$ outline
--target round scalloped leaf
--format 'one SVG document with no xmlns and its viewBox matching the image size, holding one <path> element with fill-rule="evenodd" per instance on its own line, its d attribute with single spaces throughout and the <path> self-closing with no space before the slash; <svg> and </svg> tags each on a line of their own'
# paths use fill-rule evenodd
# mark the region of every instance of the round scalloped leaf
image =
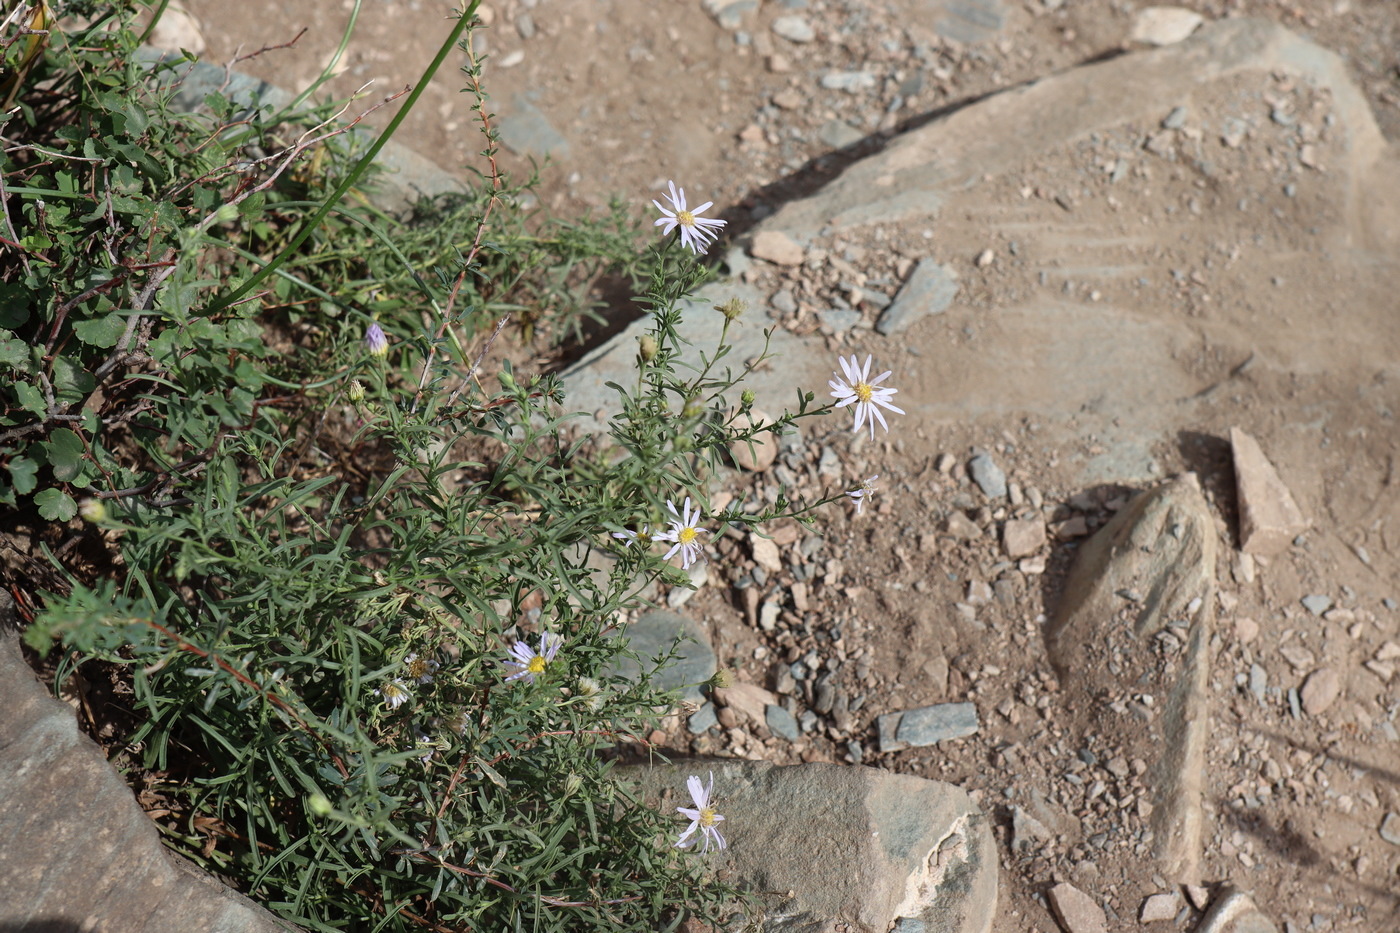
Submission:
<svg viewBox="0 0 1400 933">
<path fill-rule="evenodd" d="M 59 428 L 52 432 L 49 439 L 41 444 L 44 449 L 56 480 L 63 482 L 73 481 L 81 474 L 84 464 L 83 456 L 85 452 L 84 444 L 75 432 L 66 428 Z"/>
<path fill-rule="evenodd" d="M 77 504 L 71 496 L 59 489 L 51 487 L 42 491 L 35 495 L 34 500 L 40 515 L 47 520 L 65 522 L 74 518 L 77 513 Z"/>
</svg>

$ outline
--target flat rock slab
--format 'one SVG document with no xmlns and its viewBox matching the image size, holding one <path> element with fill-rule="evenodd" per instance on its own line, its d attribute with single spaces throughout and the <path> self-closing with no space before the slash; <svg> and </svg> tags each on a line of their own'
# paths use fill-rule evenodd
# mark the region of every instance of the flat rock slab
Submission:
<svg viewBox="0 0 1400 933">
<path fill-rule="evenodd" d="M 6 627 L 9 605 L 0 607 L 0 891 L 0 929 L 123 931 L 129 933 L 199 930 L 223 933 L 268 933 L 297 930 L 163 847 L 157 830 L 97 746 L 79 732 L 72 708 L 50 697 L 19 654 L 17 639 Z"/>
<path fill-rule="evenodd" d="M 1295 404 L 1278 418 L 1346 427 L 1374 375 L 1400 359 L 1400 331 L 1393 326 L 1393 296 L 1400 291 L 1400 163 L 1337 56 L 1265 20 L 1233 19 L 1204 25 L 1186 41 L 1118 56 L 983 99 L 895 138 L 883 151 L 853 164 L 814 196 L 786 204 L 754 230 L 825 250 L 872 227 L 914 238 L 928 230 L 926 255 L 910 257 L 937 267 L 958 285 L 952 303 L 889 336 L 882 355 L 877 334 L 860 338 L 897 377 L 905 431 L 1032 418 L 1041 444 L 1065 450 L 1063 465 L 1080 484 L 1161 479 L 1152 448 L 1201 423 L 1229 423 L 1232 411 L 1260 411 L 1254 398 L 1289 393 Z M 795 385 L 824 396 L 833 361 L 825 342 L 778 332 L 772 369 L 758 375 L 760 404 L 771 413 L 790 407 Z M 639 324 L 565 375 L 571 407 L 587 411 L 617 403 L 598 388 L 608 380 L 631 385 Z M 1317 434 L 1288 433 L 1286 423 L 1273 428 L 1297 446 L 1273 451 L 1284 464 L 1315 450 Z M 702 327 L 719 331 L 710 305 L 748 287 L 718 284 L 693 312 Z M 759 311 L 736 358 L 749 357 L 764 320 Z M 975 258 L 989 248 L 998 258 L 984 267 Z M 1297 310 L 1281 321 L 1280 296 Z M 751 295 L 760 310 L 769 295 Z"/>
<path fill-rule="evenodd" d="M 662 690 L 678 690 L 688 699 L 703 701 L 699 686 L 712 677 L 717 669 L 716 655 L 703 628 L 694 620 L 683 614 L 661 609 L 652 609 L 642 614 L 618 636 L 626 639 L 629 647 L 641 660 L 618 656 L 607 671 L 634 680 L 640 676 L 641 664 L 653 669 L 652 659 L 667 655 L 674 648 L 678 651 L 676 659 L 652 680 L 652 685 Z"/>
<path fill-rule="evenodd" d="M 715 807 L 725 818 L 722 829 L 730 847 L 695 857 L 713 859 L 715 870 L 758 892 L 778 892 L 765 901 L 764 930 L 797 933 L 824 933 L 843 924 L 853 933 L 884 933 L 903 918 L 910 929 L 917 920 L 926 933 L 987 933 L 991 928 L 997 903 L 997 853 L 989 822 L 964 791 L 952 785 L 868 768 L 819 763 L 781 767 L 762 761 L 710 760 L 623 769 L 619 774 L 639 785 L 645 798 L 669 812 L 691 803 L 685 790 L 687 776 L 697 774 L 707 783 L 713 771 Z M 677 814 L 677 834 L 687 825 Z"/>
<path fill-rule="evenodd" d="M 1061 701 L 1069 708 L 1093 710 L 1090 729 L 1094 742 L 1110 745 L 1115 754 L 1104 775 L 1120 785 L 1119 794 L 1139 788 L 1150 805 L 1132 814 L 1149 827 L 1160 871 L 1176 882 L 1197 882 L 1203 819 L 1201 798 L 1208 736 L 1208 650 L 1214 621 L 1214 575 L 1217 545 L 1214 521 L 1193 473 L 1138 495 L 1080 549 L 1046 633 L 1050 659 L 1062 681 Z M 1130 832 L 1126 811 L 1115 816 L 1111 832 Z M 1143 761 L 1143 774 L 1133 775 L 1126 760 Z"/>
</svg>

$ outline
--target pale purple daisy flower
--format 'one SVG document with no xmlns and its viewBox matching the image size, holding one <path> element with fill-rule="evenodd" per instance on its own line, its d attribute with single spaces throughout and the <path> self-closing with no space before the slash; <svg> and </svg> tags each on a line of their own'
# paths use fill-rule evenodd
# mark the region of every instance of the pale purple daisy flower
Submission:
<svg viewBox="0 0 1400 933">
<path fill-rule="evenodd" d="M 612 532 L 611 536 L 622 541 L 624 547 L 630 547 L 634 541 L 645 545 L 651 543 L 652 537 L 649 525 L 643 525 L 639 531 L 625 530 L 618 532 Z"/>
<path fill-rule="evenodd" d="M 888 426 L 877 405 L 899 414 L 906 413 L 891 403 L 890 398 L 899 390 L 887 387 L 879 387 L 879 383 L 891 375 L 893 371 L 887 371 L 872 379 L 868 377 L 873 356 L 868 355 L 863 368 L 859 367 L 857 356 L 853 353 L 849 360 L 838 356 L 838 360 L 845 375 L 845 381 L 838 379 L 829 380 L 832 396 L 838 399 L 835 407 L 840 408 L 851 404 L 855 404 L 855 419 L 853 432 L 858 432 L 867 420 L 870 425 L 870 435 L 873 441 L 875 420 L 888 432 Z"/>
<path fill-rule="evenodd" d="M 726 842 L 719 831 L 717 824 L 724 821 L 725 817 L 717 813 L 709 800 L 713 789 L 713 773 L 709 772 L 709 787 L 704 786 L 698 776 L 690 776 L 686 784 L 694 804 L 693 808 L 677 807 L 677 811 L 692 821 L 690 825 L 675 843 L 675 847 L 686 848 L 700 838 L 704 840 L 702 852 L 707 852 L 712 840 L 720 851 L 726 848 Z M 697 828 L 702 832 L 700 837 L 693 836 Z"/>
<path fill-rule="evenodd" d="M 668 560 L 679 551 L 681 555 L 682 569 L 688 570 L 691 565 L 702 557 L 702 546 L 697 539 L 699 535 L 709 531 L 697 527 L 704 514 L 698 507 L 692 511 L 691 498 L 685 497 L 683 514 L 678 512 L 670 499 L 665 504 L 675 518 L 669 521 L 671 527 L 666 531 L 656 534 L 656 540 L 673 543 L 662 559 Z"/>
<path fill-rule="evenodd" d="M 692 209 L 687 208 L 684 189 L 677 189 L 674 181 L 670 181 L 668 199 L 672 205 L 669 209 L 653 199 L 653 204 L 665 215 L 654 222 L 654 226 L 664 226 L 663 235 L 668 234 L 679 226 L 681 243 L 697 255 L 706 253 L 708 247 L 718 236 L 717 230 L 726 224 L 725 220 L 698 217 L 714 203 L 710 201 Z"/>
<path fill-rule="evenodd" d="M 404 663 L 409 675 L 416 680 L 418 684 L 422 685 L 430 683 L 434 680 L 434 675 L 440 667 L 439 661 L 425 658 L 419 658 L 416 653 L 411 653 L 405 658 Z"/>
<path fill-rule="evenodd" d="M 875 491 L 874 486 L 879 474 L 871 476 L 861 484 L 853 489 L 846 491 L 845 495 L 855 501 L 858 515 L 862 513 L 865 498 L 873 496 Z"/>
<path fill-rule="evenodd" d="M 380 357 L 386 356 L 389 348 L 387 338 L 381 326 L 377 323 L 371 323 L 365 332 L 365 343 L 371 356 Z"/>
<path fill-rule="evenodd" d="M 536 675 L 542 674 L 549 663 L 553 661 L 564 640 L 562 636 L 545 632 L 540 635 L 537 650 L 532 651 L 524 640 L 517 641 L 511 648 L 512 658 L 503 662 L 509 667 L 517 669 L 506 680 L 514 680 L 522 678 L 533 684 Z"/>
<path fill-rule="evenodd" d="M 386 707 L 392 710 L 396 709 L 405 703 L 410 698 L 410 689 L 401 679 L 395 678 L 374 691 L 384 699 Z"/>
</svg>

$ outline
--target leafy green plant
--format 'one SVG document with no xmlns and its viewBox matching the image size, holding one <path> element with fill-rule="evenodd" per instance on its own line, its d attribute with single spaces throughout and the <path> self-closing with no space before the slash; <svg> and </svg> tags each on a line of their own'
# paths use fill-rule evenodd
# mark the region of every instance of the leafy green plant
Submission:
<svg viewBox="0 0 1400 933">
<path fill-rule="evenodd" d="M 668 556 L 690 564 L 711 535 L 785 515 L 803 518 L 830 500 L 710 514 L 707 492 L 733 445 L 784 432 L 814 410 L 806 393 L 793 414 L 755 425 L 723 342 L 690 366 L 677 333 L 680 302 L 707 273 L 675 240 L 638 258 L 625 217 L 541 227 L 494 165 L 495 138 L 467 33 L 467 85 L 476 92 L 488 170 L 436 236 L 351 198 L 391 126 L 366 149 L 323 109 L 262 120 L 215 93 L 196 114 L 173 108 L 182 62 L 136 67 L 129 20 L 113 15 L 50 47 L 23 113 L 26 142 L 7 153 L 4 225 L 17 251 L 0 265 L 5 300 L 0 362 L 13 378 L 0 392 L 4 504 L 65 523 L 79 513 L 115 550 L 108 574 L 67 573 L 25 636 L 37 651 L 63 645 L 62 669 L 95 658 L 128 671 L 141 721 L 129 740 L 151 770 L 182 769 L 191 808 L 167 839 L 288 919 L 312 929 L 654 930 L 674 927 L 688 913 L 719 921 L 743 895 L 707 876 L 705 860 L 676 848 L 677 819 L 644 806 L 615 772 L 620 759 L 656 754 L 643 737 L 681 701 L 653 684 L 663 658 L 636 658 L 640 676 L 618 675 L 629 621 L 658 585 L 690 585 Z M 480 371 L 492 343 L 524 305 L 551 293 L 567 319 L 582 312 L 574 287 L 604 268 L 641 276 L 652 325 L 604 442 L 572 430 L 553 376 Z M 474 5 L 444 45 L 432 72 L 473 16 Z M 729 324 L 743 309 L 732 302 L 716 309 Z"/>
</svg>

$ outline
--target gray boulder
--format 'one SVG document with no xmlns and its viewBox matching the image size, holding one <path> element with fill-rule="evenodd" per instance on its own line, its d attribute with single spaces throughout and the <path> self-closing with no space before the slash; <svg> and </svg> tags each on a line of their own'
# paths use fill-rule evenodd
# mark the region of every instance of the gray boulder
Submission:
<svg viewBox="0 0 1400 933">
<path fill-rule="evenodd" d="M 920 922 L 926 933 L 988 933 L 996 911 L 998 857 L 989 822 L 966 793 L 953 785 L 868 768 L 819 763 L 780 767 L 764 761 L 708 760 L 625 769 L 619 774 L 639 785 L 645 798 L 666 810 L 692 805 L 685 788 L 688 775 L 714 776 L 713 803 L 725 819 L 721 826 L 729 848 L 694 857 L 713 859 L 714 869 L 755 892 L 766 892 L 762 930 L 800 933 L 846 929 L 854 933 L 884 933 L 902 921 L 911 928 Z M 677 814 L 677 835 L 688 824 Z"/>
</svg>

